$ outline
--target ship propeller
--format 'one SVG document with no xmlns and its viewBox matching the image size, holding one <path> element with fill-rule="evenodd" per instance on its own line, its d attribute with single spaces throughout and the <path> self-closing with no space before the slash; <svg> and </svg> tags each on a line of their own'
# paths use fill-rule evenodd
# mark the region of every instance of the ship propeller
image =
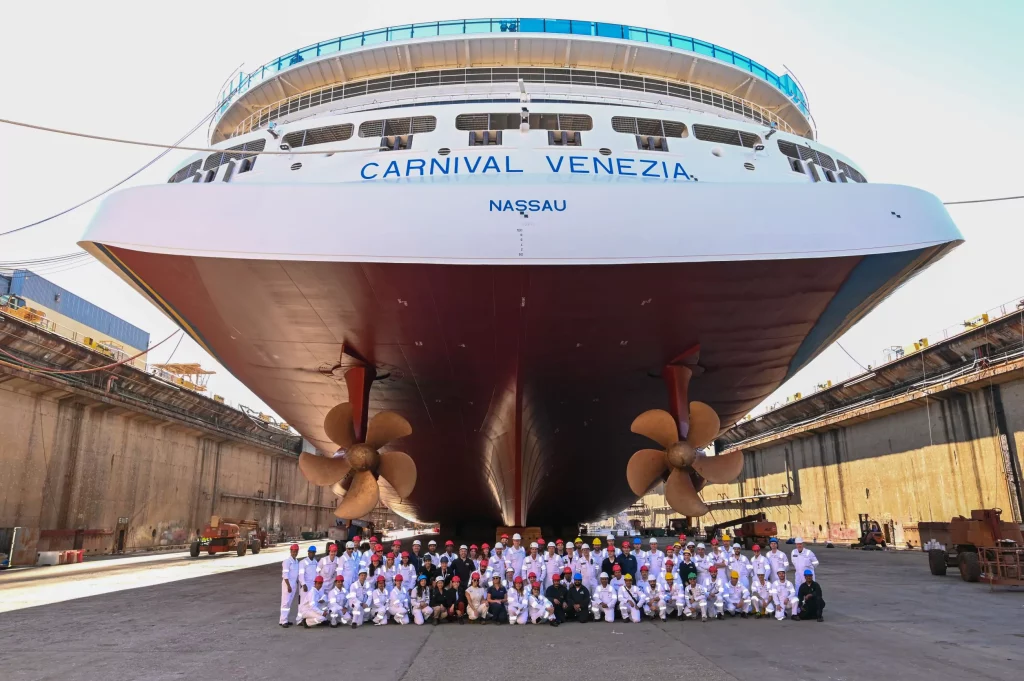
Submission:
<svg viewBox="0 0 1024 681">
<path fill-rule="evenodd" d="M 665 485 L 665 496 L 668 505 L 684 516 L 696 517 L 708 513 L 708 507 L 700 498 L 693 483 L 692 472 L 711 483 L 725 483 L 734 480 L 742 470 L 743 462 L 742 452 L 737 451 L 727 455 L 708 457 L 696 451 L 711 443 L 720 431 L 720 420 L 715 411 L 705 403 L 695 401 L 690 403 L 689 431 L 686 440 L 679 440 L 677 425 L 673 416 L 664 410 L 656 409 L 644 412 L 635 419 L 631 427 L 632 432 L 645 436 L 661 445 L 665 449 L 641 449 L 633 454 L 627 465 L 627 481 L 632 491 L 639 497 L 644 494 L 671 469 Z"/>
<path fill-rule="evenodd" d="M 403 500 L 412 493 L 416 483 L 417 471 L 415 463 L 408 454 L 398 451 L 378 451 L 392 441 L 411 434 L 413 429 L 406 419 L 397 413 L 386 411 L 378 413 L 369 421 L 364 442 L 357 442 L 352 419 L 352 406 L 348 403 L 340 403 L 329 411 L 324 422 L 324 429 L 329 438 L 345 452 L 341 455 L 326 457 L 302 452 L 298 465 L 308 481 L 321 486 L 331 486 L 333 492 L 342 498 L 334 513 L 338 518 L 352 519 L 363 517 L 373 510 L 380 498 L 377 476 L 383 477 Z"/>
</svg>

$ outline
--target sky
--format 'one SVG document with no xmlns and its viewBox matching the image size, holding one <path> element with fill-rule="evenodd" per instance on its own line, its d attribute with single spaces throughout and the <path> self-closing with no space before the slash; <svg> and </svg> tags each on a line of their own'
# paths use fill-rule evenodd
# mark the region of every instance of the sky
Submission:
<svg viewBox="0 0 1024 681">
<path fill-rule="evenodd" d="M 821 142 L 855 159 L 871 182 L 917 186 L 949 201 L 1024 194 L 1024 90 L 1019 77 L 1024 58 L 1024 3 L 1017 0 L 974 2 L 928 0 L 839 2 L 801 0 L 742 2 L 645 1 L 642 13 L 623 3 L 592 0 L 552 17 L 550 2 L 522 0 L 515 5 L 518 16 L 580 19 L 646 26 L 707 40 L 741 53 L 782 74 L 788 66 L 805 88 Z M 480 17 L 480 3 L 393 0 L 383 7 L 346 2 L 246 2 L 244 6 L 204 2 L 151 3 L 134 1 L 8 3 L 0 27 L 0 64 L 4 64 L 0 117 L 96 134 L 171 143 L 211 111 L 222 85 L 241 65 L 248 69 L 307 44 L 372 28 L 423 21 Z M 858 365 L 877 364 L 884 348 L 911 343 L 1008 301 L 1024 299 L 1024 201 L 949 207 L 967 242 L 895 293 L 840 339 L 845 351 L 833 344 L 765 402 L 770 403 L 828 380 L 841 380 L 861 371 Z M 155 150 L 53 135 L 0 124 L 0 232 L 46 217 L 116 183 L 152 159 Z M 49 279 L 149 331 L 154 342 L 175 330 L 170 321 L 103 266 L 94 262 L 45 274 Z M 0 239 L 0 262 L 73 252 L 97 204 L 92 204 L 41 226 Z M 256 409 L 269 409 L 186 337 L 173 353 L 175 362 L 197 361 L 218 372 L 210 381 L 211 391 Z M 189 153 L 174 151 L 125 185 L 163 183 Z M 149 362 L 166 361 L 174 342 L 153 351 Z M 205 125 L 187 143 L 205 146 Z"/>
</svg>

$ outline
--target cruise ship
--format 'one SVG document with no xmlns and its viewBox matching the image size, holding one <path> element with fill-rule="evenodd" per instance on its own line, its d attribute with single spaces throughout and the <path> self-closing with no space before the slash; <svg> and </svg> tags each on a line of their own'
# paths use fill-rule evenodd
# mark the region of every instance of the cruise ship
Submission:
<svg viewBox="0 0 1024 681">
<path fill-rule="evenodd" d="M 210 126 L 211 149 L 188 158 L 163 184 L 125 189 L 104 199 L 80 244 L 155 304 L 308 440 L 318 450 L 299 461 L 308 480 L 337 494 L 339 518 L 361 517 L 380 501 L 408 519 L 437 523 L 452 533 L 529 525 L 574 533 L 576 524 L 615 514 L 664 480 L 668 502 L 685 516 L 706 512 L 698 492 L 707 481 L 726 482 L 742 470 L 743 458 L 713 456 L 711 442 L 909 279 L 963 240 L 939 199 L 913 187 L 873 183 L 850 156 L 822 144 L 800 83 L 732 50 L 694 38 L 634 26 L 570 20 L 508 18 L 457 20 L 398 26 L 334 38 L 289 53 L 230 81 Z"/>
</svg>

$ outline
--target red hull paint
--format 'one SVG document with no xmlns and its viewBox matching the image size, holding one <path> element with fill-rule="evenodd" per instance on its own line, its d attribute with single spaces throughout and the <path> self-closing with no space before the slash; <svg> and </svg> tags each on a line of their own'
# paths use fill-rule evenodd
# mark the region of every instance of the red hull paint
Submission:
<svg viewBox="0 0 1024 681">
<path fill-rule="evenodd" d="M 780 385 L 799 346 L 860 258 L 846 258 L 675 264 L 498 266 L 260 261 L 175 256 L 110 249 L 127 267 L 181 316 L 226 367 L 308 438 L 326 451 L 333 447 L 321 430 L 323 417 L 332 406 L 349 398 L 340 369 L 343 344 L 391 374 L 372 385 L 369 412 L 392 408 L 408 418 L 415 433 L 395 446 L 415 458 L 420 476 L 414 495 L 395 510 L 425 520 L 456 523 L 470 518 L 510 525 L 591 519 L 621 510 L 635 499 L 625 483 L 625 466 L 631 454 L 648 443 L 629 431 L 633 418 L 645 409 L 670 407 L 661 367 L 699 344 L 701 373 L 689 383 L 689 398 L 711 403 L 728 427 Z"/>
</svg>

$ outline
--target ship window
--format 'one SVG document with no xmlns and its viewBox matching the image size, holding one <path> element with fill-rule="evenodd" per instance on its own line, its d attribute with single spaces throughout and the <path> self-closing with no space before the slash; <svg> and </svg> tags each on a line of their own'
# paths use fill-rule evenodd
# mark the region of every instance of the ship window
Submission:
<svg viewBox="0 0 1024 681">
<path fill-rule="evenodd" d="M 474 130 L 469 132 L 469 146 L 477 146 L 502 145 L 502 130 Z"/>
<path fill-rule="evenodd" d="M 292 148 L 349 140 L 353 136 L 354 126 L 350 123 L 343 124 L 310 129 L 291 132 L 283 136 L 282 142 Z"/>
<path fill-rule="evenodd" d="M 812 162 L 823 168 L 835 171 L 836 167 L 832 157 L 824 153 L 818 151 L 808 146 L 801 145 L 797 147 L 801 160 Z"/>
<path fill-rule="evenodd" d="M 254 153 L 245 153 L 248 152 L 261 152 L 265 149 L 266 141 L 265 137 L 238 145 L 230 147 L 222 152 L 212 154 L 207 157 L 203 166 L 204 171 L 215 169 L 221 165 L 231 160 L 238 160 L 253 157 Z"/>
<path fill-rule="evenodd" d="M 581 147 L 581 136 L 579 132 L 568 131 L 564 130 L 548 130 L 548 144 L 552 146 L 570 146 Z"/>
<path fill-rule="evenodd" d="M 255 159 L 250 159 L 246 158 L 248 159 L 243 159 L 239 167 L 238 173 L 244 173 L 248 172 L 252 170 L 254 165 Z"/>
<path fill-rule="evenodd" d="M 799 159 L 794 158 L 787 158 L 792 171 L 802 174 L 806 174 L 802 163 Z"/>
<path fill-rule="evenodd" d="M 479 114 L 461 114 L 456 117 L 456 129 L 465 131 L 476 130 L 508 130 L 519 129 L 521 124 L 521 113 L 481 113 Z M 548 130 L 588 131 L 593 129 L 593 121 L 590 115 L 554 113 L 535 113 L 529 115 L 529 124 L 531 129 Z"/>
<path fill-rule="evenodd" d="M 617 132 L 643 136 L 672 137 L 682 138 L 689 136 L 685 124 L 676 121 L 616 116 L 612 118 L 612 127 Z"/>
<path fill-rule="evenodd" d="M 835 175 L 833 171 L 826 168 L 824 172 L 826 179 L 830 182 L 835 183 L 836 179 Z"/>
<path fill-rule="evenodd" d="M 700 124 L 693 124 L 693 130 L 695 137 L 699 140 L 744 147 L 752 148 L 756 145 L 761 143 L 761 138 L 755 134 L 738 130 Z"/>
<path fill-rule="evenodd" d="M 840 160 L 838 164 L 839 169 L 855 182 L 862 183 L 866 183 L 867 181 L 864 175 L 855 168 Z"/>
<path fill-rule="evenodd" d="M 660 136 L 640 135 L 636 135 L 635 138 L 638 150 L 668 152 L 668 140 L 664 137 Z"/>
<path fill-rule="evenodd" d="M 190 177 L 195 173 L 199 171 L 203 162 L 202 160 L 197 160 L 180 169 L 169 178 L 168 183 L 176 183 L 181 182 Z"/>
<path fill-rule="evenodd" d="M 207 183 L 213 182 L 216 177 L 217 171 L 216 169 L 212 169 L 207 171 L 204 178 L 204 182 Z"/>
<path fill-rule="evenodd" d="M 382 137 L 379 146 L 379 151 L 393 151 L 406 150 L 411 148 L 413 140 L 413 135 L 392 135 Z"/>
<path fill-rule="evenodd" d="M 436 117 L 432 116 L 413 117 L 366 121 L 360 124 L 358 132 L 359 137 L 384 137 L 411 135 L 417 133 L 425 133 L 434 131 L 436 127 Z"/>
</svg>

